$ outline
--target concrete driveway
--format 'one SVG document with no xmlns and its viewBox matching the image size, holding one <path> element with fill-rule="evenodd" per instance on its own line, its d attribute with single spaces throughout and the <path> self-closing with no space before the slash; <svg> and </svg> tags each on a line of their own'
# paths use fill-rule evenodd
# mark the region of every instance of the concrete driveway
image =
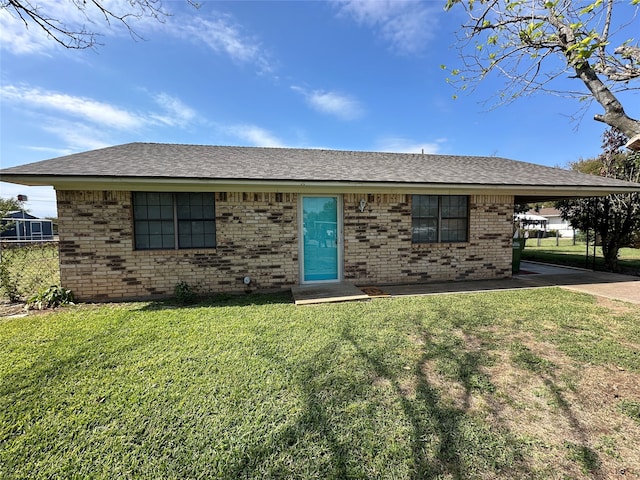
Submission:
<svg viewBox="0 0 640 480">
<path fill-rule="evenodd" d="M 291 289 L 296 305 L 369 299 L 375 297 L 464 293 L 558 286 L 562 288 L 640 305 L 640 277 L 616 274 L 542 264 L 531 262 L 521 262 L 521 272 L 509 279 L 495 280 L 487 280 L 418 284 L 382 285 L 373 287 L 357 286 L 347 282 L 312 285 L 299 285 Z"/>
<path fill-rule="evenodd" d="M 513 278 L 533 286 L 547 286 L 554 285 L 567 289 L 627 302 L 636 304 L 640 304 L 640 277 L 603 272 L 595 272 L 590 270 L 566 268 L 551 266 L 529 262 L 521 262 L 522 274 L 518 274 Z"/>
<path fill-rule="evenodd" d="M 439 283 L 435 284 L 405 285 L 383 286 L 384 292 L 392 296 L 413 295 L 422 295 L 473 292 L 556 286 L 567 289 L 636 304 L 640 304 L 640 277 L 572 268 L 554 266 L 529 262 L 521 262 L 521 272 L 510 279 Z"/>
</svg>

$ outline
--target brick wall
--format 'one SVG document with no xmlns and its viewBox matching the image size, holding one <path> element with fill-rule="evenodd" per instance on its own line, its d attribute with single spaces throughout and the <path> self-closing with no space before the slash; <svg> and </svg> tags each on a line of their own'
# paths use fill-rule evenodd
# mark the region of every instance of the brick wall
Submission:
<svg viewBox="0 0 640 480">
<path fill-rule="evenodd" d="M 359 284 L 365 283 L 404 283 L 501 278 L 511 276 L 511 252 L 513 196 L 471 196 L 469 201 L 470 219 L 469 243 L 411 244 L 411 195 L 399 194 L 349 194 L 344 196 L 344 275 L 346 280 Z M 358 206 L 362 197 L 367 200 L 365 211 L 360 213 Z"/>
<path fill-rule="evenodd" d="M 296 194 L 254 193 L 216 193 L 217 249 L 171 250 L 133 250 L 131 193 L 110 191 L 57 191 L 60 243 L 61 283 L 80 299 L 108 299 L 165 296 L 172 294 L 175 284 L 182 280 L 202 292 L 244 291 L 243 277 L 248 276 L 252 279 L 251 289 L 279 289 L 298 283 L 297 200 Z"/>
<path fill-rule="evenodd" d="M 297 221 L 297 194 L 279 193 L 216 193 L 217 248 L 197 250 L 158 250 L 136 251 L 133 247 L 131 193 L 110 191 L 57 191 L 60 240 L 61 282 L 82 300 L 101 300 L 171 295 L 176 282 L 184 281 L 202 292 L 241 291 L 245 289 L 242 278 L 250 276 L 252 290 L 283 289 L 299 282 Z M 343 195 L 344 205 L 344 279 L 359 284 L 403 283 L 509 277 L 511 273 L 511 223 L 513 208 L 513 196 L 470 196 L 470 237 L 468 243 L 411 245 L 411 195 L 397 194 L 364 195 L 368 202 L 364 213 L 358 210 L 361 194 Z"/>
</svg>

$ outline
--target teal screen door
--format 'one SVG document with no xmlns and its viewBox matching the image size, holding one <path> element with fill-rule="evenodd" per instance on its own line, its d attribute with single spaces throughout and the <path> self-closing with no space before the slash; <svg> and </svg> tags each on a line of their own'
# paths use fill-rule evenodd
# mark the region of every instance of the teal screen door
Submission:
<svg viewBox="0 0 640 480">
<path fill-rule="evenodd" d="M 339 257 L 338 246 L 339 242 L 338 219 L 338 197 L 332 196 L 306 196 L 302 198 L 303 220 L 303 282 L 339 280 Z"/>
</svg>

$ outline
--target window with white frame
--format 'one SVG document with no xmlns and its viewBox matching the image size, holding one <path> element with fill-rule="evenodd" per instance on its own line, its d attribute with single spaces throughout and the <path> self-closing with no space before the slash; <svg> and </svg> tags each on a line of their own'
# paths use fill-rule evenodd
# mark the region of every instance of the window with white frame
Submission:
<svg viewBox="0 0 640 480">
<path fill-rule="evenodd" d="M 431 195 L 412 195 L 412 243 L 444 243 L 467 242 L 469 221 L 468 196 L 456 195 L 447 196 Z"/>
<path fill-rule="evenodd" d="M 139 250 L 166 249 L 212 248 L 216 247 L 215 200 L 215 194 L 208 192 L 186 192 L 180 193 L 158 192 L 132 192 L 135 248 Z"/>
</svg>

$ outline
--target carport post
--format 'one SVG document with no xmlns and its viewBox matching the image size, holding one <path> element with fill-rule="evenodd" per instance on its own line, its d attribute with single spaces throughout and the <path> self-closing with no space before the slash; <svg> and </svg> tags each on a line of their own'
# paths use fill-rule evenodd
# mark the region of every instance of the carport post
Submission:
<svg viewBox="0 0 640 480">
<path fill-rule="evenodd" d="M 593 252 L 593 263 L 592 261 L 593 271 L 597 270 L 596 269 L 596 253 L 597 237 L 596 226 L 598 225 L 597 216 L 597 207 L 598 197 L 595 198 L 594 207 L 594 231 Z"/>
<path fill-rule="evenodd" d="M 588 203 L 587 209 L 586 234 L 586 249 L 585 264 L 585 268 L 588 269 L 589 267 L 589 240 L 590 220 L 591 198 L 589 198 Z"/>
<path fill-rule="evenodd" d="M 597 226 L 597 197 L 589 197 L 588 203 L 587 214 L 586 248 L 585 264 L 585 268 L 589 270 L 589 231 L 592 222 L 591 213 L 592 205 L 593 207 L 593 212 L 594 216 L 593 221 L 594 236 L 593 241 L 592 266 L 592 270 L 595 271 L 596 269 L 596 254 L 597 234 L 596 230 Z"/>
</svg>

